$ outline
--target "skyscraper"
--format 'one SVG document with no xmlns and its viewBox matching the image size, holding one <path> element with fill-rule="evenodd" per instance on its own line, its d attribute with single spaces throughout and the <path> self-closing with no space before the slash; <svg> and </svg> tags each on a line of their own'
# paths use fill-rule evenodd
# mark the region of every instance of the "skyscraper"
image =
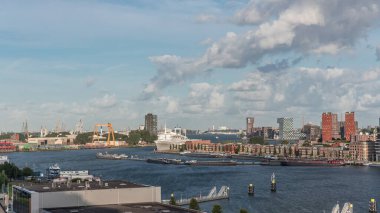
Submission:
<svg viewBox="0 0 380 213">
<path fill-rule="evenodd" d="M 294 135 L 293 122 L 293 118 L 277 118 L 277 122 L 279 125 L 279 139 L 282 140 L 292 140 L 296 139 Z"/>
<path fill-rule="evenodd" d="M 322 112 L 322 142 L 332 141 L 332 113 L 330 112 L 326 113 L 325 111 L 323 114 Z"/>
<path fill-rule="evenodd" d="M 146 130 L 152 135 L 157 135 L 157 115 L 151 114 L 153 113 L 149 113 L 145 115 L 145 130 Z"/>
<path fill-rule="evenodd" d="M 345 137 L 347 141 L 351 141 L 351 135 L 355 135 L 356 133 L 355 116 L 354 112 L 346 112 L 345 115 Z"/>
<path fill-rule="evenodd" d="M 247 135 L 249 135 L 253 133 L 254 123 L 254 117 L 247 117 L 246 120 L 246 129 Z"/>
<path fill-rule="evenodd" d="M 340 138 L 340 133 L 339 135 L 340 130 L 337 113 L 336 114 L 329 112 L 326 112 L 322 113 L 322 142 L 325 142 L 330 141 L 334 138 L 335 139 Z"/>
</svg>

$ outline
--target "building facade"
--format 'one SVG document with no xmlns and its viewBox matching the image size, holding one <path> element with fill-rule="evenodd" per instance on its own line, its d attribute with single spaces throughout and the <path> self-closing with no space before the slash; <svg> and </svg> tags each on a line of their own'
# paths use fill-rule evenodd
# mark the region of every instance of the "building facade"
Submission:
<svg viewBox="0 0 380 213">
<path fill-rule="evenodd" d="M 332 113 L 330 112 L 326 113 L 325 111 L 323 114 L 322 112 L 322 142 L 332 141 Z"/>
<path fill-rule="evenodd" d="M 92 182 L 78 183 L 39 183 L 29 184 L 21 183 L 18 185 L 13 185 L 13 209 L 15 213 L 20 212 L 39 213 L 48 208 L 65 208 L 83 206 L 92 206 L 117 204 L 140 203 L 152 202 L 157 203 L 161 202 L 161 187 L 143 185 L 122 181 L 90 181 Z"/>
<path fill-rule="evenodd" d="M 375 143 L 375 158 L 377 159 L 374 159 L 378 162 L 380 162 L 380 140 L 378 139 Z"/>
<path fill-rule="evenodd" d="M 346 112 L 345 115 L 345 137 L 347 141 L 351 141 L 351 136 L 356 134 L 356 130 L 355 113 L 353 112 Z"/>
<path fill-rule="evenodd" d="M 311 124 L 307 124 L 303 126 L 302 132 L 306 134 L 306 139 L 311 141 L 315 141 L 319 139 L 321 134 L 321 130 L 319 126 L 317 125 Z"/>
<path fill-rule="evenodd" d="M 247 135 L 251 135 L 254 131 L 254 117 L 247 117 L 246 120 L 246 131 Z"/>
<path fill-rule="evenodd" d="M 341 138 L 340 132 L 340 128 L 337 114 L 329 112 L 326 112 L 322 113 L 322 142 L 325 142 L 332 141 L 332 139 L 336 139 Z"/>
<path fill-rule="evenodd" d="M 375 142 L 351 142 L 349 146 L 350 155 L 352 160 L 363 161 L 367 162 L 368 161 L 374 161 L 376 158 L 375 146 Z"/>
<path fill-rule="evenodd" d="M 144 125 L 145 130 L 146 130 L 152 135 L 157 135 L 157 115 L 151 114 L 153 113 L 149 113 L 145 115 L 145 127 Z"/>
<path fill-rule="evenodd" d="M 278 117 L 277 122 L 279 125 L 279 139 L 282 140 L 293 140 L 297 139 L 294 135 L 294 131 L 295 133 L 293 126 L 293 118 L 279 118 Z"/>
</svg>

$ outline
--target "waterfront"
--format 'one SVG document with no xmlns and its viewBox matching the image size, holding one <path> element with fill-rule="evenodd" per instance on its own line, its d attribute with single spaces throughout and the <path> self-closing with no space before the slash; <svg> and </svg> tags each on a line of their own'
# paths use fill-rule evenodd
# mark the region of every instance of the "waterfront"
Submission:
<svg viewBox="0 0 380 213">
<path fill-rule="evenodd" d="M 257 166 L 211 167 L 197 167 L 151 164 L 144 162 L 124 160 L 117 161 L 97 159 L 95 154 L 105 150 L 78 150 L 74 151 L 38 152 L 11 153 L 7 154 L 12 162 L 21 167 L 28 166 L 37 171 L 43 171 L 50 165 L 57 162 L 63 170 L 89 170 L 91 174 L 107 179 L 124 179 L 134 182 L 162 186 L 162 198 L 167 200 L 173 191 L 178 199 L 182 193 L 183 198 L 199 195 L 200 191 L 204 196 L 215 185 L 219 187 L 227 184 L 231 189 L 230 200 L 224 200 L 199 204 L 203 210 L 209 211 L 215 203 L 221 204 L 225 212 L 237 212 L 241 208 L 245 208 L 251 212 L 324 212 L 329 212 L 337 201 L 343 202 L 353 202 L 355 212 L 364 212 L 368 210 L 368 200 L 373 197 L 380 201 L 380 187 L 379 183 L 380 169 L 364 167 L 334 167 L 330 168 L 318 167 L 279 167 Z M 144 148 L 133 148 L 107 149 L 109 153 L 121 153 L 137 155 L 141 157 L 162 157 L 175 158 L 180 157 L 175 155 L 156 154 L 152 152 L 153 146 Z M 273 172 L 277 174 L 278 190 L 275 194 L 270 192 L 270 177 Z M 250 198 L 247 194 L 247 187 L 249 183 L 255 184 L 255 196 Z"/>
</svg>

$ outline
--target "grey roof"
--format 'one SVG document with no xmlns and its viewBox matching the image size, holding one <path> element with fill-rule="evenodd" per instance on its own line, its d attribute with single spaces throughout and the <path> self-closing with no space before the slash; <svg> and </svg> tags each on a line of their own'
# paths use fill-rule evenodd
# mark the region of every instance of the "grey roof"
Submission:
<svg viewBox="0 0 380 213">
<path fill-rule="evenodd" d="M 45 209 L 44 210 L 49 213 L 106 213 L 200 213 L 200 211 L 192 210 L 176 206 L 167 205 L 159 203 L 141 203 L 137 204 L 131 204 L 113 205 L 93 206 L 83 207 L 67 208 Z"/>
<path fill-rule="evenodd" d="M 147 185 L 138 184 L 126 181 L 119 181 L 114 180 L 110 181 L 102 181 L 100 185 L 100 183 L 96 181 L 89 181 L 86 189 L 86 185 L 84 182 L 78 183 L 74 182 L 70 184 L 64 183 L 57 183 L 53 185 L 53 183 L 51 182 L 40 183 L 26 182 L 16 182 L 14 185 L 27 189 L 28 191 L 43 192 L 69 191 L 90 190 L 112 189 L 119 188 L 133 188 L 150 187 Z"/>
</svg>

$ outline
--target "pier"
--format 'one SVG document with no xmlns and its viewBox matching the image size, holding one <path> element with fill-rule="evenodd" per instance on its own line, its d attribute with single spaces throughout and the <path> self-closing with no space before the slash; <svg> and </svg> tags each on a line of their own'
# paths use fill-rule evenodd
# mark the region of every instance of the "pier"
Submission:
<svg viewBox="0 0 380 213">
<path fill-rule="evenodd" d="M 207 196 L 202 196 L 200 193 L 200 195 L 196 197 L 192 197 L 183 199 L 176 200 L 176 204 L 181 206 L 184 205 L 189 205 L 191 199 L 194 198 L 196 199 L 198 203 L 225 199 L 229 199 L 229 187 L 225 186 L 222 186 L 218 193 L 216 186 L 214 186 L 210 191 Z M 170 204 L 169 203 L 170 200 L 162 200 L 162 203 L 166 204 Z"/>
</svg>

